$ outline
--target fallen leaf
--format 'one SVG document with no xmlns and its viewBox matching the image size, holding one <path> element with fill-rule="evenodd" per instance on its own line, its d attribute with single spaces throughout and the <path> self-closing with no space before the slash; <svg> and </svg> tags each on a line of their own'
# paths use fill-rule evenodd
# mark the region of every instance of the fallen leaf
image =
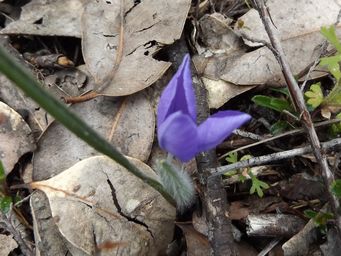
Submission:
<svg viewBox="0 0 341 256">
<path fill-rule="evenodd" d="M 62 36 L 79 37 L 81 36 L 80 29 L 80 20 L 83 2 L 82 0 L 71 0 L 73 1 L 65 0 L 33 0 L 23 6 L 19 20 L 9 23 L 4 29 L 0 30 L 0 34 L 19 34 L 30 35 L 53 36 Z"/>
<path fill-rule="evenodd" d="M 154 138 L 155 117 L 149 102 L 142 93 L 125 98 L 118 98 L 114 99 L 106 97 L 99 97 L 90 101 L 77 104 L 70 108 L 100 134 L 106 138 L 119 149 L 122 153 L 139 159 L 145 161 L 148 159 Z M 70 132 L 59 123 L 53 122 L 47 129 L 38 141 L 38 149 L 34 152 L 33 165 L 34 169 L 33 174 L 34 180 L 40 180 L 49 178 L 70 167 L 79 161 L 88 157 L 98 154 L 96 150 L 91 147 Z"/>
<path fill-rule="evenodd" d="M 230 25 L 233 21 L 233 20 L 224 16 L 223 14 L 215 12 L 211 14 L 206 14 L 199 20 L 200 32 L 199 36 L 204 45 L 207 47 L 205 55 L 217 53 L 218 54 L 224 53 L 227 54 L 231 52 L 235 51 L 240 48 L 240 40 L 239 36 L 235 34 Z"/>
<path fill-rule="evenodd" d="M 102 251 L 100 255 L 156 255 L 165 248 L 172 239 L 176 209 L 171 205 L 155 190 L 121 166 L 105 156 L 98 156 L 88 158 L 78 163 L 49 180 L 30 183 L 32 188 L 42 190 L 48 198 L 52 214 L 59 231 L 67 242 L 71 254 L 78 253 L 85 255 L 93 255 L 98 245 L 108 242 L 125 244 L 114 248 L 110 251 Z M 130 157 L 130 161 L 146 174 L 157 180 L 156 175 L 152 169 L 139 160 Z"/>
<path fill-rule="evenodd" d="M 98 90 L 102 95 L 117 96 L 128 95 L 144 89 L 156 81 L 169 67 L 170 63 L 154 60 L 153 55 L 164 45 L 171 44 L 180 37 L 190 6 L 191 1 L 187 0 L 176 0 L 172 1 L 162 0 L 158 1 L 146 0 L 133 3 L 133 1 L 126 1 L 125 7 L 120 5 L 122 1 L 116 0 L 114 1 L 102 1 L 98 2 L 92 1 L 87 3 L 82 18 L 82 50 L 85 62 L 90 72 L 99 86 Z M 121 32 L 121 24 L 124 28 Z M 123 17 L 121 17 L 123 11 Z"/>
<path fill-rule="evenodd" d="M 0 234 L 0 256 L 6 256 L 10 255 L 10 252 L 14 250 L 14 249 L 18 247 L 17 243 L 16 242 L 12 237 L 13 236 L 8 235 Z"/>
<path fill-rule="evenodd" d="M 34 150 L 35 150 L 36 146 L 34 138 L 31 130 L 27 124 L 20 115 L 7 105 L 0 101 L 0 160 L 2 161 L 5 171 L 6 175 L 13 170 L 14 166 L 23 155 Z"/>
<path fill-rule="evenodd" d="M 210 254 L 210 246 L 207 237 L 195 230 L 192 225 L 186 225 L 178 223 L 177 222 L 177 226 L 179 226 L 183 232 L 186 240 L 187 250 L 187 255 L 192 256 L 205 256 Z"/>
<path fill-rule="evenodd" d="M 272 20 L 278 30 L 279 36 L 281 41 L 292 40 L 296 37 L 300 37 L 308 33 L 320 32 L 321 26 L 328 26 L 335 23 L 339 12 L 340 5 L 340 1 L 333 1 L 331 2 L 327 0 L 314 1 L 298 0 L 289 0 L 284 2 L 277 0 L 269 0 L 267 3 Z M 244 34 L 254 39 L 270 42 L 258 13 L 254 8 L 238 19 L 238 21 L 243 21 L 244 25 L 240 27 L 236 26 L 235 29 L 236 33 L 243 35 Z M 252 46 L 260 46 L 260 43 L 251 42 L 244 38 L 247 45 Z M 320 15 L 323 13 L 328 13 L 328 15 Z"/>
<path fill-rule="evenodd" d="M 253 86 L 243 86 L 235 85 L 231 83 L 221 80 L 213 80 L 206 78 L 203 77 L 202 80 L 208 92 L 208 103 L 210 107 L 210 108 L 214 108 L 218 109 L 219 108 L 231 99 L 255 87 Z"/>
</svg>

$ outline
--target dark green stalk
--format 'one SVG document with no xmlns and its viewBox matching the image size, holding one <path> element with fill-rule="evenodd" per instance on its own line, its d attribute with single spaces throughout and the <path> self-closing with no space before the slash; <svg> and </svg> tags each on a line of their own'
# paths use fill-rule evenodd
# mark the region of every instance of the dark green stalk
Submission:
<svg viewBox="0 0 341 256">
<path fill-rule="evenodd" d="M 165 199 L 174 205 L 174 199 L 165 191 L 163 186 L 157 181 L 147 176 L 134 165 L 112 145 L 72 112 L 63 104 L 50 95 L 41 86 L 38 81 L 36 81 L 32 75 L 15 61 L 13 59 L 1 46 L 0 49 L 0 71 L 16 84 L 16 85 L 35 101 L 58 121 L 62 124 L 69 130 L 99 152 L 109 157 L 124 167 L 129 171 L 162 194 Z"/>
</svg>

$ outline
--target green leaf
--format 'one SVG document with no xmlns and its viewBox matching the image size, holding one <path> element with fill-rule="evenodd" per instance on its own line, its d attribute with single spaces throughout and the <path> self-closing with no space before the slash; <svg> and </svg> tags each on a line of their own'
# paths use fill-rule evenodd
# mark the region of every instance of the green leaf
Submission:
<svg viewBox="0 0 341 256">
<path fill-rule="evenodd" d="M 304 215 L 309 218 L 311 219 L 316 217 L 318 213 L 315 211 L 308 209 L 306 210 L 304 210 Z"/>
<path fill-rule="evenodd" d="M 288 97 L 290 97 L 290 93 L 287 87 L 283 87 L 285 88 L 270 88 L 272 91 L 281 93 L 282 94 Z"/>
<path fill-rule="evenodd" d="M 0 197 L 0 210 L 4 213 L 9 213 L 7 212 L 11 209 L 10 208 L 12 201 L 11 197 L 7 196 L 3 196 L 5 197 Z"/>
<path fill-rule="evenodd" d="M 335 27 L 333 25 L 328 28 L 326 27 L 322 27 L 321 29 L 321 33 L 335 48 L 338 52 L 340 55 L 341 53 L 341 44 L 337 36 L 335 31 Z"/>
<path fill-rule="evenodd" d="M 286 121 L 282 121 L 280 120 L 273 124 L 270 128 L 270 132 L 274 135 L 280 134 L 281 133 L 288 129 L 289 125 L 290 124 Z"/>
<path fill-rule="evenodd" d="M 238 162 L 238 153 L 236 152 L 231 152 L 233 153 L 229 153 L 225 159 L 228 163 L 234 163 Z"/>
<path fill-rule="evenodd" d="M 191 205 L 193 201 L 195 193 L 194 187 L 192 181 L 187 172 L 181 170 L 167 160 L 163 160 L 159 162 L 159 166 L 157 169 L 162 184 L 167 192 L 173 197 L 176 202 L 177 206 L 180 211 Z"/>
<path fill-rule="evenodd" d="M 315 225 L 322 231 L 320 232 L 326 233 L 327 229 L 327 226 L 326 226 L 329 220 L 333 219 L 334 215 L 333 214 L 328 212 L 323 212 L 321 211 L 317 213 L 317 215 L 313 218 Z"/>
<path fill-rule="evenodd" d="M 261 95 L 257 95 L 252 98 L 252 100 L 253 102 L 260 106 L 275 110 L 276 111 L 281 112 L 284 110 L 291 111 L 293 110 L 291 105 L 289 101 L 288 100 L 272 97 Z"/>
<path fill-rule="evenodd" d="M 331 187 L 331 191 L 339 198 L 341 198 L 341 179 L 337 179 L 332 183 Z"/>
<path fill-rule="evenodd" d="M 323 93 L 321 88 L 321 84 L 320 82 L 311 85 L 309 90 L 304 93 L 306 94 L 304 94 L 307 98 L 307 103 L 310 105 L 315 109 L 316 108 L 322 103 L 324 98 Z"/>
<path fill-rule="evenodd" d="M 339 81 L 341 77 L 341 73 L 339 63 L 341 60 L 341 54 L 339 54 L 337 55 L 328 57 L 324 57 L 320 59 L 320 61 L 319 65 L 322 66 L 326 66 L 328 70 L 334 77 L 337 81 Z"/>
<path fill-rule="evenodd" d="M 330 128 L 330 132 L 332 136 L 335 136 L 341 133 L 341 121 L 340 121 L 339 123 L 332 124 Z M 336 119 L 340 119 L 341 120 L 341 113 L 341 112 L 336 115 Z"/>
<path fill-rule="evenodd" d="M 256 192 L 259 197 L 263 197 L 264 193 L 263 194 L 263 189 L 268 189 L 269 187 L 270 186 L 266 183 L 260 180 L 254 175 L 253 176 L 252 172 L 249 172 L 250 177 L 251 175 L 252 185 L 250 189 L 250 194 L 254 194 Z"/>
<path fill-rule="evenodd" d="M 252 158 L 253 156 L 249 154 L 245 155 L 240 158 L 240 162 L 241 161 L 247 160 Z"/>
<path fill-rule="evenodd" d="M 81 139 L 99 152 L 109 157 L 113 160 L 127 169 L 131 173 L 139 178 L 147 184 L 151 186 L 162 194 L 164 198 L 172 204 L 174 204 L 173 198 L 167 193 L 159 182 L 147 176 L 134 165 L 110 143 L 76 115 L 68 108 L 48 93 L 43 88 L 34 78 L 29 72 L 20 65 L 0 46 L 0 71 L 18 86 L 22 91 L 36 102 L 69 130 Z"/>
<path fill-rule="evenodd" d="M 321 212 L 323 211 L 318 212 L 308 209 L 304 211 L 304 215 L 309 218 L 313 219 L 315 225 L 324 233 L 326 232 L 326 226 L 328 221 L 334 218 L 334 216 L 332 213 L 326 212 Z"/>
</svg>

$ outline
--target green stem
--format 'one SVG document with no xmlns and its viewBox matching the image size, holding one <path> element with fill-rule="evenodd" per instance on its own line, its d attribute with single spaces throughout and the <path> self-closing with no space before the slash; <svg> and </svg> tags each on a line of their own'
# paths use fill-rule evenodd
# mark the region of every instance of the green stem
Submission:
<svg viewBox="0 0 341 256">
<path fill-rule="evenodd" d="M 165 191 L 163 186 L 157 181 L 147 176 L 134 165 L 112 145 L 96 132 L 82 120 L 72 112 L 63 104 L 57 100 L 42 88 L 40 84 L 34 78 L 30 73 L 17 63 L 13 59 L 1 46 L 0 49 L 0 71 L 16 84 L 16 85 L 35 101 L 58 121 L 62 124 L 69 130 L 99 152 L 109 157 L 124 167 L 130 172 L 161 193 L 166 200 L 174 205 L 174 199 Z"/>
</svg>

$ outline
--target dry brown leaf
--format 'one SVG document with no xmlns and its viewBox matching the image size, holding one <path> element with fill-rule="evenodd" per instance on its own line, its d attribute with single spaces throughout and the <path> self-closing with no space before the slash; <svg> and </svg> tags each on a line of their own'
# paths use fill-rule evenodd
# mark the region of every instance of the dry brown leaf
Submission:
<svg viewBox="0 0 341 256">
<path fill-rule="evenodd" d="M 20 115 L 7 105 L 0 101 L 0 159 L 2 162 L 5 170 L 5 174 L 11 172 L 15 165 L 18 161 L 25 153 L 32 152 L 36 147 L 32 132 L 27 124 Z"/>
<path fill-rule="evenodd" d="M 72 106 L 71 109 L 101 135 L 108 139 L 113 144 L 124 154 L 137 158 L 145 162 L 148 159 L 154 138 L 155 116 L 149 102 L 144 95 L 141 93 L 126 98 L 116 99 L 105 97 L 99 97 L 93 100 Z M 49 178 L 70 167 L 82 159 L 99 154 L 95 150 L 70 132 L 59 123 L 53 122 L 43 134 L 38 142 L 38 150 L 34 152 L 33 164 L 34 168 L 33 176 L 35 181 Z"/>
<path fill-rule="evenodd" d="M 102 1 L 98 2 L 92 1 L 86 4 L 82 18 L 82 47 L 84 59 L 89 71 L 95 79 L 99 87 L 99 93 L 112 96 L 119 96 L 131 94 L 141 90 L 147 87 L 156 81 L 167 69 L 170 65 L 170 63 L 155 60 L 152 56 L 164 45 L 171 44 L 180 37 L 190 6 L 191 1 L 187 0 L 176 0 L 172 1 L 162 0 L 159 1 L 147 0 L 140 1 L 133 6 L 133 1 L 125 1 L 125 6 L 122 6 L 120 0 L 113 1 Z M 124 20 L 123 25 L 123 34 L 121 28 L 122 21 L 121 11 L 123 11 Z"/>
<path fill-rule="evenodd" d="M 186 225 L 178 223 L 177 222 L 177 226 L 179 226 L 184 233 L 184 235 L 186 239 L 187 249 L 187 255 L 192 256 L 205 256 L 210 254 L 210 246 L 207 237 L 195 230 L 192 225 Z"/>
<path fill-rule="evenodd" d="M 79 37 L 81 36 L 80 29 L 80 19 L 84 0 L 60 0 L 56 1 L 54 0 L 31 0 L 29 3 L 23 6 L 19 20 L 10 23 L 10 24 L 0 31 L 0 34 L 20 34 L 31 35 L 54 36 L 66 36 Z"/>
<path fill-rule="evenodd" d="M 155 190 L 121 166 L 105 156 L 97 156 L 85 159 L 49 180 L 31 183 L 32 188 L 42 190 L 48 197 L 52 215 L 59 230 L 63 236 L 71 253 L 81 253 L 81 255 L 93 255 L 97 245 L 105 243 L 109 241 L 113 243 L 121 243 L 125 246 L 114 247 L 112 251 L 102 251 L 100 255 L 156 255 L 165 248 L 172 239 L 176 209 L 171 205 Z M 130 161 L 146 174 L 155 179 L 158 179 L 152 169 L 139 160 L 130 158 Z"/>
</svg>

